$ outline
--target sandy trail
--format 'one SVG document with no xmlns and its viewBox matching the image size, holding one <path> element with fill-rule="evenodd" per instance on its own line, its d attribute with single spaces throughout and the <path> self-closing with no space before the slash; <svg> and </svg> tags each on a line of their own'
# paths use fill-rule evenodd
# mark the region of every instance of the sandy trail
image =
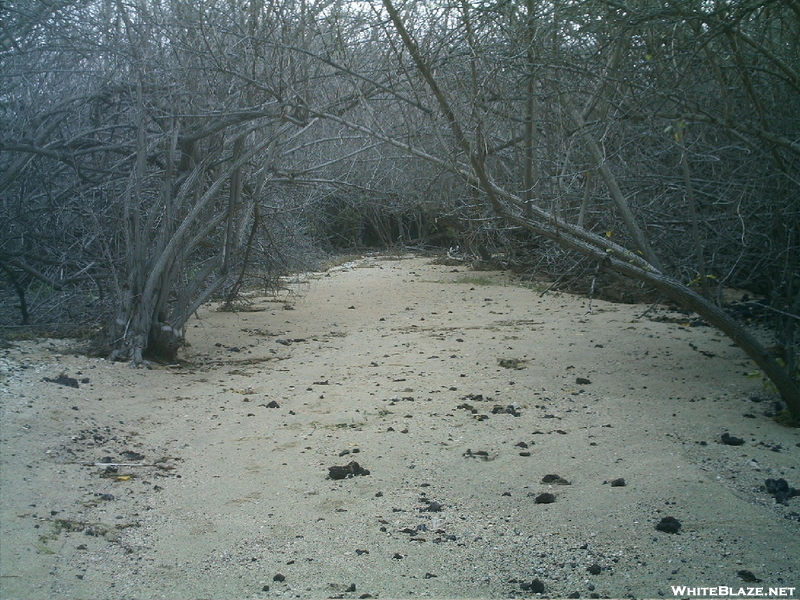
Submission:
<svg viewBox="0 0 800 600">
<path fill-rule="evenodd" d="M 673 597 L 672 586 L 794 587 L 793 597 L 800 597 L 800 497 L 779 505 L 764 488 L 765 479 L 782 479 L 800 488 L 800 435 L 764 416 L 773 408 L 762 396 L 761 384 L 744 376 L 753 368 L 743 353 L 712 329 L 639 317 L 647 307 L 596 302 L 590 315 L 585 298 L 509 286 L 506 275 L 433 264 L 430 258 L 373 256 L 303 278 L 290 295 L 254 298 L 249 312 L 223 313 L 207 308 L 191 323 L 183 365 L 142 370 L 76 354 L 70 341 L 22 342 L 0 352 L 2 528 L 0 532 L 0 598 L 380 598 L 619 597 Z M 355 462 L 369 475 L 329 479 L 329 468 Z M 80 381 L 78 389 L 42 380 L 63 373 Z M 665 516 L 682 523 L 678 534 L 655 530 Z M 744 440 L 738 447 L 719 442 L 725 432 Z M 546 475 L 558 475 L 563 481 L 541 482 Z"/>
</svg>

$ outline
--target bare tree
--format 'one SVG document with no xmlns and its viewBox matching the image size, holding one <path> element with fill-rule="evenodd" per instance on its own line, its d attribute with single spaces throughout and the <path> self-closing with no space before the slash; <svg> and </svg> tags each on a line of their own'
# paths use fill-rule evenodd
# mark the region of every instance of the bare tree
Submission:
<svg viewBox="0 0 800 600">
<path fill-rule="evenodd" d="M 465 127 L 466 120 L 459 117 L 459 113 L 420 46 L 406 27 L 406 23 L 391 0 L 384 0 L 383 4 L 399 39 L 413 61 L 418 73 L 433 96 L 440 112 L 450 129 L 454 147 L 462 156 L 464 161 L 448 161 L 428 154 L 429 159 L 443 165 L 447 164 L 467 181 L 481 189 L 495 212 L 511 222 L 592 258 L 605 268 L 646 282 L 680 304 L 696 312 L 721 330 L 748 353 L 774 384 L 794 415 L 800 417 L 800 387 L 760 343 L 721 309 L 679 281 L 666 275 L 643 251 L 639 254 L 612 242 L 608 238 L 559 219 L 557 214 L 533 205 L 502 187 L 493 176 L 480 127 L 473 127 L 470 133 Z M 590 140 L 589 147 L 596 161 L 604 161 Z M 470 37 L 470 25 L 465 21 L 464 30 Z M 637 233 L 631 228 L 638 246 Z M 582 122 L 576 120 L 576 125 L 583 126 Z M 606 178 L 607 185 L 613 180 Z"/>
<path fill-rule="evenodd" d="M 198 306 L 229 286 L 238 287 L 261 231 L 269 231 L 268 216 L 282 213 L 283 207 L 272 205 L 274 186 L 309 185 L 314 160 L 297 160 L 312 143 L 309 135 L 320 122 L 310 118 L 303 107 L 311 100 L 338 112 L 354 101 L 336 85 L 321 85 L 332 69 L 309 55 L 323 40 L 306 36 L 319 8 L 307 7 L 298 12 L 293 2 L 265 4 L 256 0 L 235 6 L 219 1 L 193 3 L 177 0 L 157 4 L 99 0 L 92 2 L 64 2 L 36 13 L 15 6 L 18 25 L 10 31 L 8 104 L 17 114 L 3 119 L 2 160 L 6 168 L 2 188 L 10 232 L 0 248 L 3 271 L 25 295 L 21 277 L 34 277 L 57 290 L 80 276 L 94 275 L 108 287 L 112 312 L 106 332 L 110 356 L 140 364 L 146 355 L 171 360 L 182 343 L 185 323 Z M 76 260 L 51 264 L 58 277 L 41 268 L 64 254 L 67 231 L 76 240 Z M 347 157 L 332 158 L 330 152 L 314 155 L 321 165 L 333 165 Z M 37 190 L 27 183 L 37 171 L 54 173 L 37 180 Z M 53 86 L 60 91 L 58 100 L 41 86 Z M 70 221 L 54 228 L 60 214 Z"/>
</svg>

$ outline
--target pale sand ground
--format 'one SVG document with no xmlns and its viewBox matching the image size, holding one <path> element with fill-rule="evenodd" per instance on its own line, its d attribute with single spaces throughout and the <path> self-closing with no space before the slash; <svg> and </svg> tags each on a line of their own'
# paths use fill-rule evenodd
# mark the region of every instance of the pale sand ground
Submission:
<svg viewBox="0 0 800 600">
<path fill-rule="evenodd" d="M 800 586 L 800 497 L 780 506 L 762 489 L 765 479 L 781 477 L 800 488 L 800 435 L 764 416 L 771 402 L 752 402 L 762 383 L 744 376 L 753 368 L 742 352 L 714 330 L 640 318 L 646 307 L 597 302 L 587 315 L 587 299 L 506 285 L 503 274 L 490 274 L 496 285 L 465 279 L 488 276 L 418 258 L 369 257 L 324 273 L 309 274 L 290 297 L 253 299 L 257 312 L 224 313 L 205 310 L 190 324 L 184 366 L 140 370 L 76 354 L 68 341 L 23 342 L 0 352 L 0 399 L 2 403 L 1 598 L 288 598 L 533 597 L 526 585 L 540 579 L 548 597 L 673 597 L 671 586 Z M 327 479 L 328 467 L 356 460 L 371 474 L 342 480 Z M 140 465 L 118 467 L 117 477 L 102 477 L 104 467 L 80 464 L 102 460 Z M 77 389 L 42 381 L 62 373 L 86 381 Z M 683 523 L 678 535 L 656 531 L 655 526 L 666 515 Z M 742 447 L 720 444 L 724 431 L 747 441 Z M 494 405 L 518 407 L 519 416 L 491 413 Z M 547 474 L 561 475 L 570 485 L 541 484 Z M 737 573 L 749 570 L 763 582 L 746 584 Z M 536 495 L 553 492 L 555 503 L 536 504 Z M 520 360 L 519 369 L 503 368 L 499 359 Z M 622 477 L 628 485 L 614 488 L 607 482 Z"/>
</svg>

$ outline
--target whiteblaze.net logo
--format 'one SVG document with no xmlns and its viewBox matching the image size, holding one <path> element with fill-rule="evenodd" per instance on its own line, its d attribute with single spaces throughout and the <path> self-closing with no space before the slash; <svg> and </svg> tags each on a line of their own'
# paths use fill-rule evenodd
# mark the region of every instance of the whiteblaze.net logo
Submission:
<svg viewBox="0 0 800 600">
<path fill-rule="evenodd" d="M 796 587 L 736 587 L 726 586 L 704 587 L 678 586 L 671 586 L 673 595 L 684 598 L 703 597 L 760 597 L 791 598 L 795 597 Z"/>
</svg>

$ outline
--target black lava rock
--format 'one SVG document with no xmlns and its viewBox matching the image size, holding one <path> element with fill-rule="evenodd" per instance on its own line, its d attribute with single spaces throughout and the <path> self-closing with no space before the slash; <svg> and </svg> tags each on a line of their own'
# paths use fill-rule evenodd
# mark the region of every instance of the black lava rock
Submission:
<svg viewBox="0 0 800 600">
<path fill-rule="evenodd" d="M 545 589 L 545 586 L 543 582 L 537 578 L 529 583 L 522 583 L 520 586 L 523 591 L 528 591 L 534 593 L 543 593 Z"/>
<path fill-rule="evenodd" d="M 44 377 L 42 381 L 54 383 L 61 385 L 75 388 L 79 388 L 79 384 L 78 379 L 67 376 L 65 373 L 61 373 L 58 377 L 52 378 Z"/>
<path fill-rule="evenodd" d="M 329 467 L 329 478 L 335 480 L 344 479 L 360 475 L 363 476 L 370 475 L 370 471 L 361 467 L 357 462 L 354 461 L 344 466 L 335 466 Z"/>
<path fill-rule="evenodd" d="M 419 509 L 423 512 L 441 512 L 444 507 L 440 502 L 432 501 L 426 498 L 422 498 L 421 501 L 428 505 L 425 508 Z"/>
<path fill-rule="evenodd" d="M 682 526 L 680 522 L 674 517 L 669 516 L 664 518 L 655 526 L 656 530 L 666 532 L 666 533 L 677 534 Z"/>
<path fill-rule="evenodd" d="M 510 414 L 515 417 L 521 416 L 521 413 L 512 405 L 508 405 L 504 407 L 501 405 L 495 405 L 492 410 L 492 414 Z"/>
<path fill-rule="evenodd" d="M 751 571 L 747 570 L 738 570 L 737 574 L 743 581 L 748 582 L 761 582 L 762 580 L 754 575 Z"/>
<path fill-rule="evenodd" d="M 471 449 L 467 449 L 463 456 L 470 458 L 479 458 L 483 460 L 489 460 L 489 453 L 483 450 L 473 451 Z"/>
<path fill-rule="evenodd" d="M 134 451 L 126 450 L 121 453 L 125 460 L 129 460 L 136 461 L 144 459 L 146 457 L 142 454 Z"/>
<path fill-rule="evenodd" d="M 537 504 L 547 504 L 556 502 L 556 497 L 551 493 L 544 493 L 537 495 L 534 501 Z"/>
<path fill-rule="evenodd" d="M 776 479 L 770 479 L 765 480 L 765 489 L 779 504 L 786 504 L 789 499 L 795 496 L 800 496 L 800 490 L 789 486 L 788 482 L 784 478 Z"/>
<path fill-rule="evenodd" d="M 737 438 L 739 437 L 732 436 L 727 433 L 723 433 L 721 437 L 721 442 L 726 445 L 737 446 L 743 445 L 746 442 L 741 438 Z"/>
<path fill-rule="evenodd" d="M 626 486 L 626 482 L 625 482 L 624 478 L 619 478 L 612 480 L 610 483 L 611 487 L 622 487 Z"/>
<path fill-rule="evenodd" d="M 542 477 L 541 483 L 550 484 L 567 485 L 571 485 L 571 483 L 562 477 L 556 474 L 549 474 Z"/>
</svg>

